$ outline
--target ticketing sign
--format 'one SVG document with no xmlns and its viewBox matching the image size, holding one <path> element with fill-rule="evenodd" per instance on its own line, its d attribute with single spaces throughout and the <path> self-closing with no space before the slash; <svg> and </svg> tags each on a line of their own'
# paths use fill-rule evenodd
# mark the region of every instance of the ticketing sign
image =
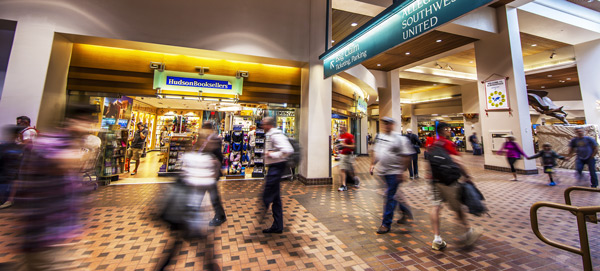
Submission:
<svg viewBox="0 0 600 271">
<path fill-rule="evenodd" d="M 324 63 L 324 74 L 325 78 L 329 77 L 363 62 L 398 45 L 431 31 L 474 10 L 492 3 L 497 0 L 411 0 L 394 4 L 385 10 L 349 36 L 320 56 Z"/>
</svg>

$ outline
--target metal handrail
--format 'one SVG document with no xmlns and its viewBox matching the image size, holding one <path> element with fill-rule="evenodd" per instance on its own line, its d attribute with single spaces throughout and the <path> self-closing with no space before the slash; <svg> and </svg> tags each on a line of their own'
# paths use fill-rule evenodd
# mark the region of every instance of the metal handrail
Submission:
<svg viewBox="0 0 600 271">
<path fill-rule="evenodd" d="M 530 216 L 532 229 L 535 235 L 543 242 L 554 247 L 568 251 L 582 256 L 584 271 L 592 271 L 592 264 L 587 231 L 586 220 L 585 221 L 586 216 L 593 214 L 595 216 L 600 210 L 600 206 L 594 206 L 578 207 L 569 205 L 550 202 L 538 202 L 533 204 L 530 210 Z M 580 248 L 578 248 L 550 240 L 543 236 L 539 230 L 537 210 L 543 207 L 551 208 L 569 211 L 576 214 L 579 233 L 580 244 Z M 572 189 L 568 192 L 575 190 L 585 190 L 583 189 Z M 564 195 L 568 195 L 566 191 Z"/>
<path fill-rule="evenodd" d="M 596 188 L 586 187 L 576 186 L 575 186 L 567 188 L 564 192 L 565 202 L 565 204 L 570 205 L 572 205 L 570 194 L 574 191 L 578 191 L 595 192 L 600 193 L 600 189 Z M 598 218 L 595 214 L 587 216 L 587 222 L 598 223 Z M 575 215 L 574 211 L 572 213 Z"/>
</svg>

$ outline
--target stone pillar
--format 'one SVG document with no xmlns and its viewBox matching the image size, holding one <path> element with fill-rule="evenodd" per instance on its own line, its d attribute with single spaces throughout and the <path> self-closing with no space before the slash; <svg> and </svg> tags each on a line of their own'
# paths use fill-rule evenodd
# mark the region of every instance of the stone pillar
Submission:
<svg viewBox="0 0 600 271">
<path fill-rule="evenodd" d="M 598 63 L 600 63 L 600 40 L 596 40 L 580 44 L 574 46 L 581 92 L 586 122 L 588 124 L 600 125 L 600 77 L 598 71 Z"/>
<path fill-rule="evenodd" d="M 324 69 L 322 61 L 317 57 L 325 51 L 325 39 L 326 12 L 325 7 L 328 0 L 311 0 L 310 33 L 310 40 L 309 63 L 302 70 L 301 105 L 300 136 L 300 143 L 302 147 L 302 162 L 299 168 L 299 180 L 307 185 L 332 184 L 331 171 L 331 156 L 330 149 L 332 94 L 332 78 L 323 79 Z"/>
<path fill-rule="evenodd" d="M 0 125 L 16 124 L 16 117 L 24 115 L 30 117 L 32 125 L 36 125 L 40 111 L 41 102 L 47 75 L 54 37 L 54 26 L 50 24 L 37 21 L 32 18 L 30 19 L 24 19 L 19 21 L 16 28 L 5 79 L 2 95 L 0 102 Z"/>
<path fill-rule="evenodd" d="M 473 132 L 476 132 L 480 142 L 481 142 L 482 131 L 481 126 L 481 117 L 480 113 L 479 96 L 477 83 L 469 83 L 461 86 L 462 96 L 462 102 L 464 126 L 466 146 L 467 151 L 471 151 L 473 150 L 471 145 L 468 141 L 469 136 L 471 136 Z"/>
<path fill-rule="evenodd" d="M 379 114 L 380 118 L 385 117 L 389 117 L 393 118 L 396 122 L 396 131 L 401 131 L 401 116 L 400 95 L 400 91 L 399 70 L 397 69 L 386 73 L 387 84 L 385 88 L 378 88 L 379 102 Z"/>
<path fill-rule="evenodd" d="M 497 155 L 492 151 L 492 132 L 510 131 L 517 138 L 516 142 L 521 145 L 525 153 L 531 155 L 534 151 L 530 117 L 521 46 L 517 14 L 517 9 L 505 6 L 496 9 L 498 21 L 498 34 L 493 35 L 475 42 L 475 49 L 478 81 L 482 81 L 494 74 L 510 77 L 506 82 L 509 102 L 512 111 L 491 111 L 486 115 L 485 85 L 478 83 L 479 95 L 480 117 L 483 133 L 485 168 L 507 171 L 509 167 L 505 157 Z M 537 173 L 535 161 L 523 159 L 518 161 L 516 165 L 519 173 L 533 174 Z"/>
</svg>

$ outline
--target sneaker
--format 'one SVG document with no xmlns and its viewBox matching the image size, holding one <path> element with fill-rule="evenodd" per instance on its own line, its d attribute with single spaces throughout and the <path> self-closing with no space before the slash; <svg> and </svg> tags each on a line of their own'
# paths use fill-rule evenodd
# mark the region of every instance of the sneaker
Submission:
<svg viewBox="0 0 600 271">
<path fill-rule="evenodd" d="M 0 209 L 2 209 L 10 207 L 13 205 L 12 201 L 6 201 L 4 204 L 0 205 Z"/>
<path fill-rule="evenodd" d="M 553 181 L 552 180 L 549 184 L 549 186 L 554 186 L 557 184 Z"/>
<path fill-rule="evenodd" d="M 462 243 L 463 243 L 463 246 L 468 247 L 474 244 L 482 234 L 483 233 L 479 230 L 474 228 L 472 228 L 466 233 L 465 238 Z"/>
<path fill-rule="evenodd" d="M 383 225 L 381 225 L 379 229 L 378 229 L 376 233 L 379 234 L 384 234 L 389 232 L 390 230 L 390 228 Z"/>
<path fill-rule="evenodd" d="M 339 186 L 341 187 L 337 190 L 340 191 L 347 191 L 347 186 L 342 185 L 343 186 Z"/>
<path fill-rule="evenodd" d="M 421 178 L 417 175 L 416 174 L 414 178 L 415 180 Z"/>
<path fill-rule="evenodd" d="M 447 247 L 447 243 L 444 241 L 440 241 L 442 242 L 433 242 L 432 245 L 432 249 L 438 251 L 440 251 Z"/>
<path fill-rule="evenodd" d="M 132 176 L 137 174 L 137 171 L 133 171 L 135 172 L 131 172 L 130 176 L 131 174 Z"/>
<path fill-rule="evenodd" d="M 354 187 L 358 188 L 360 185 L 360 180 L 359 178 L 355 176 L 354 179 Z"/>
</svg>

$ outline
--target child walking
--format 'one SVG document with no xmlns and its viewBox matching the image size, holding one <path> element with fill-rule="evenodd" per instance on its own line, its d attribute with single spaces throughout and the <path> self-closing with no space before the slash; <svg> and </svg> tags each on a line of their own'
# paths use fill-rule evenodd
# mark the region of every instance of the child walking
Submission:
<svg viewBox="0 0 600 271">
<path fill-rule="evenodd" d="M 536 154 L 530 157 L 527 157 L 527 159 L 533 159 L 541 157 L 542 159 L 542 164 L 544 168 L 544 172 L 548 174 L 550 182 L 548 186 L 555 186 L 556 184 L 553 179 L 552 175 L 553 169 L 556 165 L 556 158 L 563 160 L 566 158 L 560 155 L 553 151 L 550 143 L 543 143 L 543 149 Z"/>
</svg>

